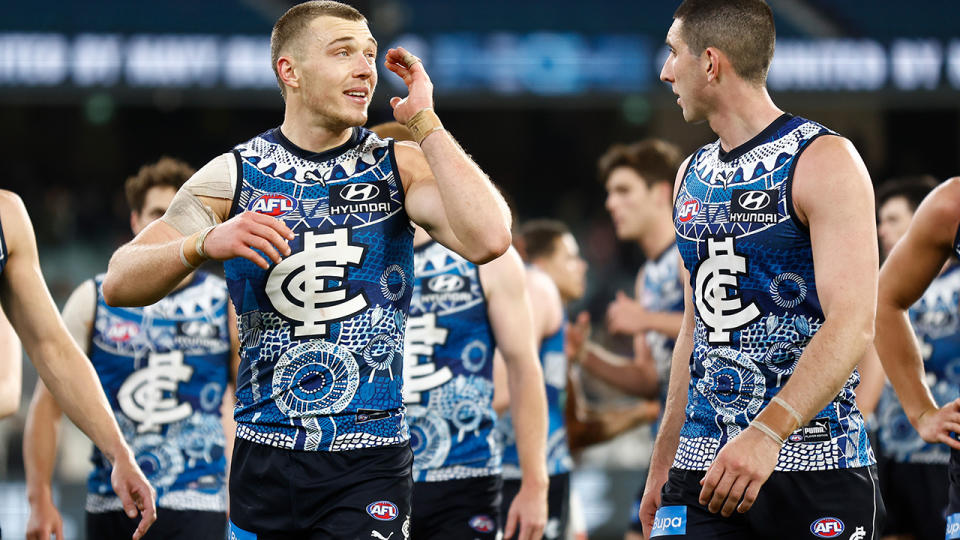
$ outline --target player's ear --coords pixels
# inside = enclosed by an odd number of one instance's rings
[[[709,47],[704,50],[701,58],[703,63],[705,74],[708,82],[712,82],[718,79],[720,74],[720,69],[722,54],[717,48]]]
[[[277,71],[280,81],[286,86],[294,88],[299,88],[299,72],[296,66],[295,59],[290,55],[283,55],[278,58],[277,63]]]

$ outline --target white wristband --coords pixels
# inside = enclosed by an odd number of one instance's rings
[[[181,263],[188,269],[193,270],[198,267],[190,263],[187,259],[185,255],[184,249],[184,245],[186,242],[185,238],[180,245],[179,254]]]

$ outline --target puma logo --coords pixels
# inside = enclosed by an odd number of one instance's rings
[[[377,531],[373,530],[372,532],[371,530],[371,537],[375,538],[379,540],[390,540],[390,539],[394,533],[392,532],[387,536],[386,537]]]

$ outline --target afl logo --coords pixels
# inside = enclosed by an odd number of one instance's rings
[[[486,515],[476,515],[470,519],[468,523],[471,528],[480,533],[485,533],[494,532],[496,529],[496,525],[492,518]]]
[[[287,214],[297,208],[297,204],[296,200],[282,194],[265,194],[252,201],[247,209],[252,211],[273,217],[279,217]]]
[[[844,531],[844,525],[842,521],[836,518],[830,517],[826,517],[814,521],[811,525],[811,533],[820,538],[834,538],[839,536]]]
[[[379,188],[373,184],[369,183],[357,183],[344,186],[339,195],[346,201],[353,202],[364,202],[373,199],[379,195]]]
[[[701,204],[699,200],[695,199],[690,199],[681,205],[678,211],[678,221],[686,223],[698,215],[701,208]]]
[[[367,506],[366,510],[369,515],[375,519],[381,521],[392,521],[398,517],[398,509],[396,505],[388,501],[378,501],[372,503]]]
[[[456,292],[462,289],[464,284],[463,278],[455,275],[440,275],[430,279],[427,286],[430,291],[440,293],[447,293]]]
[[[756,211],[765,208],[770,202],[770,196],[764,191],[748,191],[739,196],[738,202],[743,209]]]
[[[106,333],[107,338],[115,342],[126,342],[139,334],[139,327],[136,323],[130,322],[119,322],[111,326]]]

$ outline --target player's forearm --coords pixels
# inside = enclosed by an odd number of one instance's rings
[[[51,492],[51,484],[56,458],[61,411],[49,393],[39,382],[30,406],[24,431],[23,452],[26,477],[27,496],[30,503],[34,504],[41,501],[52,501]]]
[[[676,312],[662,312],[648,311],[644,323],[647,329],[658,332],[667,336],[675,341],[679,333],[683,318],[682,313]]]
[[[54,339],[42,344],[37,354],[28,350],[42,380],[55,398],[59,406],[68,416],[93,442],[111,463],[119,457],[128,455],[130,451],[124,440],[93,368],[68,336],[63,336],[70,344],[56,343]]]
[[[621,390],[640,397],[655,398],[659,392],[659,384],[657,372],[652,367],[640,366],[634,363],[629,359],[623,358],[594,344],[590,344],[582,363],[583,367],[592,374],[609,384]]]
[[[468,252],[464,255],[477,264],[488,262],[501,255],[509,246],[511,241],[510,222],[510,213],[502,197],[479,166],[470,158],[447,131],[438,131],[424,139],[421,146],[437,183],[448,221],[453,232]]]
[[[877,333],[875,337],[875,344],[884,370],[894,389],[909,420],[915,425],[917,420],[922,413],[938,406],[931,392],[925,383],[925,371],[918,344],[906,311],[886,302],[880,302],[878,306],[877,323]]]
[[[106,276],[103,282],[103,293],[105,301],[111,306],[146,306],[157,302],[171,292],[191,271],[180,259],[180,253],[182,238],[158,244],[146,244],[128,243],[117,250],[111,258]],[[199,264],[200,260],[187,260],[192,264]]]
[[[22,379],[22,353],[19,339],[8,323],[4,320],[2,324],[4,329],[0,331],[0,376],[0,414],[0,418],[16,413],[20,406]]]
[[[533,485],[547,485],[546,461],[547,407],[543,378],[538,364],[533,357],[528,363],[516,360],[507,363],[511,398],[510,407],[517,443],[517,448],[523,482]]]

